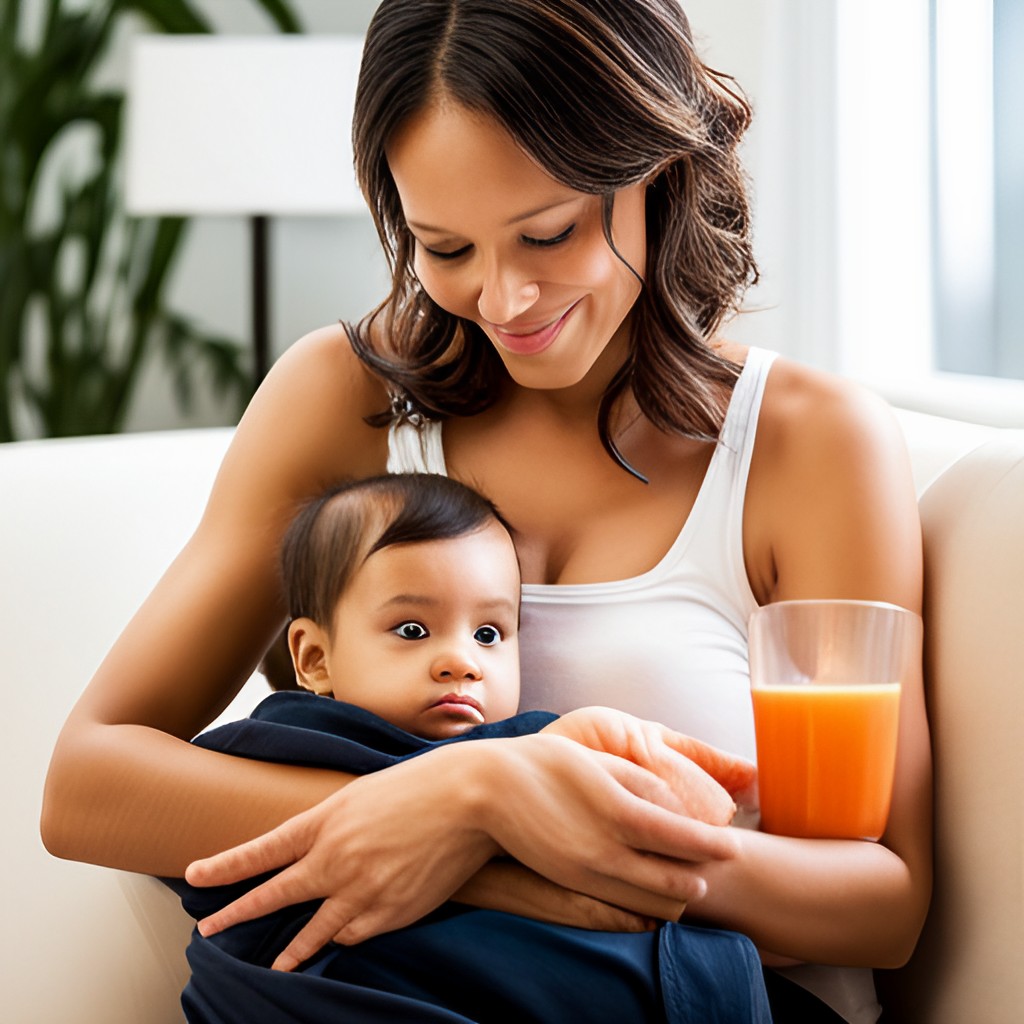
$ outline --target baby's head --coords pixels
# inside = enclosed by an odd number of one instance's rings
[[[509,531],[492,504],[472,489],[440,475],[395,474],[345,484],[305,506],[285,535],[282,563],[291,620],[288,642],[299,686],[363,707],[411,733],[434,740],[458,735],[485,721],[499,720],[516,713],[519,695],[518,633],[520,570]]]

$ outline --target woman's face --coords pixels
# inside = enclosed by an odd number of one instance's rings
[[[438,305],[458,317],[476,322],[491,340],[513,379],[522,386],[540,389],[568,388],[583,380],[612,340],[625,354],[626,318],[641,289],[638,280],[609,247],[602,228],[602,197],[574,191],[554,180],[529,157],[496,122],[445,101],[414,116],[397,133],[388,149],[388,160],[415,245],[414,269],[423,287]],[[624,259],[642,276],[645,262],[644,185],[636,185],[616,193],[611,234]]]

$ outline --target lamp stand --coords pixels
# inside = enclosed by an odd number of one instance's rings
[[[250,219],[251,247],[253,367],[254,390],[259,387],[270,367],[269,319],[270,306],[269,293],[269,267],[270,229],[268,216],[254,214]]]

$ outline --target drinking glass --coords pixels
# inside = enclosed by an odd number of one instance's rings
[[[750,620],[750,663],[757,755],[762,830],[790,836],[877,839],[884,833],[890,806],[896,753],[901,683],[920,651],[922,621],[917,614],[891,604],[848,600],[804,600],[778,602],[757,609]]]

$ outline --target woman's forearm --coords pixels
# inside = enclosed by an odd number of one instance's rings
[[[497,858],[486,865],[453,894],[452,900],[481,909],[501,911],[541,921],[593,930],[634,932],[652,930],[660,919],[640,915],[566,889],[513,861]],[[666,902],[666,919],[678,919],[685,908],[682,904]]]
[[[56,856],[157,875],[180,876],[192,859],[207,856],[263,833],[328,796],[352,778],[339,773],[254,761],[204,750],[155,729],[132,725],[77,725],[63,734],[53,757],[45,789],[41,823],[42,838],[48,850]]]
[[[760,948],[801,961],[875,967],[899,967],[911,954],[928,906],[930,881],[911,871],[898,855],[881,844],[846,840],[805,840],[736,829],[740,851],[735,858],[706,866],[707,892],[688,906],[687,915],[746,933]]]

